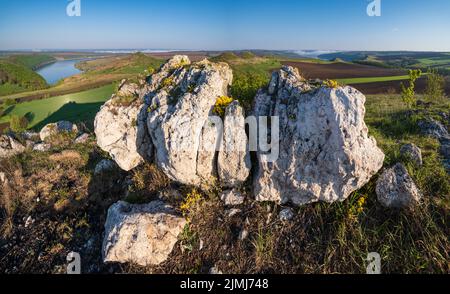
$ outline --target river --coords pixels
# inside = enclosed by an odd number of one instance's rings
[[[59,81],[65,78],[81,73],[81,71],[75,67],[75,64],[85,59],[76,59],[72,60],[65,60],[57,61],[53,63],[46,65],[35,71],[40,75],[46,80],[49,85],[55,85]]]

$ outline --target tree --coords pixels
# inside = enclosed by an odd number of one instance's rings
[[[420,69],[416,70],[409,70],[409,85],[407,88],[402,82],[401,84],[402,94],[402,98],[406,105],[410,108],[414,107],[416,105],[415,88],[415,81],[422,75],[422,71]]]
[[[435,100],[444,96],[444,90],[445,80],[443,76],[438,73],[436,69],[429,69],[427,77],[425,93],[428,98]]]

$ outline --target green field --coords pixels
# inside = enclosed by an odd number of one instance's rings
[[[29,127],[38,129],[47,123],[54,122],[61,120],[66,120],[74,122],[91,122],[101,106],[111,95],[113,91],[113,85],[110,85],[82,92],[38,100],[35,100],[14,105],[5,110],[5,114],[0,119],[0,123],[4,123],[9,121],[12,115],[25,116],[30,119]]]
[[[368,77],[356,78],[338,79],[338,83],[339,82],[343,84],[355,84],[368,83],[381,82],[394,81],[405,80],[409,79],[409,75],[404,75],[400,76],[395,76],[375,77]]]

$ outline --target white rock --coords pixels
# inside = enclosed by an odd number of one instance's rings
[[[294,211],[290,208],[285,208],[280,211],[279,218],[282,221],[289,221],[293,219],[294,217]]]
[[[233,208],[228,210],[227,209],[227,214],[229,218],[230,218],[236,215],[241,213],[242,211],[241,209]]]
[[[147,106],[138,100],[128,106],[115,105],[115,101],[116,97],[114,97],[105,103],[97,114],[94,123],[96,137],[98,146],[103,150],[109,153],[112,158],[123,170],[128,171],[136,167],[146,160],[151,161],[153,150],[153,146],[149,137],[145,121],[147,116]]]
[[[224,127],[222,145],[218,157],[218,173],[222,184],[226,187],[235,187],[244,183],[250,174],[251,165],[248,141],[245,129],[245,122],[244,111],[239,105],[238,101],[234,101],[225,109],[225,117],[223,127]]]
[[[241,193],[237,191],[233,190],[226,190],[228,191],[224,191],[220,196],[220,198],[224,203],[225,205],[230,206],[239,205],[243,204],[244,200],[245,200],[245,196]]]
[[[25,228],[27,228],[32,225],[35,221],[31,216],[28,216],[28,217],[25,222]]]
[[[77,144],[82,144],[86,143],[89,139],[89,134],[85,133],[82,134],[76,138],[74,142]]]
[[[150,203],[142,205],[133,205],[120,201],[109,208],[105,228],[105,235],[102,248],[103,258],[104,262],[118,262],[122,263],[131,262],[142,266],[157,265],[165,261],[168,257],[177,241],[178,236],[182,231],[186,223],[186,220],[175,215],[172,208],[160,201],[154,201]]]
[[[239,240],[243,241],[244,240],[248,237],[249,233],[247,229],[242,229],[239,234]]]
[[[181,61],[187,65],[188,57],[176,57],[165,65],[161,71],[152,76],[150,89],[155,90],[148,94],[151,111],[148,116],[148,127],[151,137],[156,149],[156,162],[163,172],[173,180],[184,184],[200,186],[206,182],[210,182],[211,177],[215,177],[216,164],[215,149],[217,139],[209,118],[217,98],[227,94],[227,89],[232,80],[232,72],[227,64],[216,64],[205,60],[190,66],[189,68],[181,67],[173,68]],[[163,82],[164,87],[157,87],[154,83],[161,80],[170,82]],[[170,71],[165,71],[166,67],[170,68]]]
[[[397,208],[410,207],[419,202],[422,196],[421,193],[408,173],[403,164],[397,163],[395,166],[389,169],[385,170],[378,180],[376,187],[376,192],[378,200],[383,206],[388,207]]]
[[[0,158],[6,158],[11,157],[24,152],[25,151],[25,147],[11,135],[0,135]]]
[[[6,183],[7,179],[6,174],[4,172],[0,172],[0,184],[2,184]]]
[[[215,266],[211,268],[210,267],[209,274],[216,275],[221,275],[224,273],[217,267]]]
[[[52,123],[48,124],[42,128],[39,134],[41,140],[44,141],[50,137],[57,134],[64,132],[72,132],[77,133],[78,129],[76,125],[68,121],[60,121],[56,123]]]
[[[364,121],[365,107],[365,96],[353,87],[341,87],[334,89],[324,87],[315,89],[301,78],[297,70],[290,67],[283,67],[279,72],[273,74],[268,92],[260,90],[255,99],[255,116],[279,116],[279,155],[274,162],[263,161],[264,152],[257,152],[258,168],[254,183],[255,198],[260,201],[273,201],[283,204],[290,202],[297,205],[321,201],[331,202],[344,200],[354,191],[364,186],[383,165],[384,154],[377,146],[374,138],[368,136],[368,130]]]
[[[51,149],[51,145],[47,143],[39,143],[34,145],[32,150],[35,151],[42,152],[46,152],[50,150]]]

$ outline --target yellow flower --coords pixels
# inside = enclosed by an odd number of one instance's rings
[[[220,115],[218,116],[223,116],[225,112],[226,107],[233,102],[233,98],[226,96],[222,96],[217,99],[213,110],[215,114]]]
[[[326,87],[333,88],[337,88],[339,85],[337,81],[335,80],[325,80],[323,83],[324,86]]]

